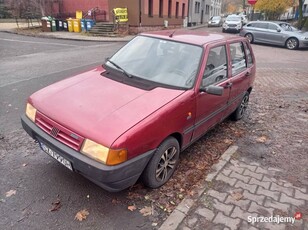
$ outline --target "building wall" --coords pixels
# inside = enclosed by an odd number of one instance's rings
[[[168,21],[168,27],[170,28],[179,27],[183,26],[183,21],[188,15],[187,11],[188,7],[188,0],[171,0],[171,14],[169,18],[168,14],[168,10],[169,0],[163,0],[163,9],[161,17],[160,14],[160,0],[152,0],[152,15],[149,15],[149,7],[150,0],[109,0],[110,10],[117,7],[128,7],[128,16],[130,31],[134,33],[137,33],[150,30],[156,30],[163,29],[166,21]],[[178,16],[176,19],[176,4],[178,2]],[[183,4],[185,4],[184,15],[182,15]]]
[[[211,12],[212,4],[211,0],[190,0],[189,3],[189,14],[188,19],[189,25],[196,25],[205,23],[209,20]]]
[[[99,7],[97,8],[101,11],[106,11],[106,20],[109,20],[109,15],[110,17],[109,11],[108,13],[109,9],[108,0],[89,0],[91,1],[85,0],[63,0],[60,6],[60,13],[73,13],[79,10],[79,11],[83,11],[85,13],[92,9],[92,8]]]

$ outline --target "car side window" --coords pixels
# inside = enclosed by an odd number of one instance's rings
[[[245,41],[244,45],[245,43],[245,48],[247,60],[247,67],[251,67],[253,64],[253,60],[252,56],[251,51],[247,43]]]
[[[205,87],[214,84],[223,80],[227,78],[228,74],[227,73],[227,61],[226,48],[224,44],[223,46],[219,46],[214,48],[211,48],[208,55],[207,61],[202,80],[202,86]]]
[[[267,29],[268,27],[268,23],[256,23],[255,27],[256,26],[258,28],[263,29]]]
[[[277,31],[278,27],[274,24],[268,24],[268,28],[269,30],[273,30]]]
[[[232,76],[234,76],[241,72],[245,70],[247,65],[245,55],[244,47],[242,42],[238,42],[236,43],[231,43],[230,46],[230,50],[232,66]]]

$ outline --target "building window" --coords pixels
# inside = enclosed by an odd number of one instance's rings
[[[205,14],[209,14],[209,12],[210,6],[208,5],[206,5],[206,9]]]
[[[176,12],[175,13],[177,19],[179,15],[179,2],[176,2]]]
[[[195,13],[200,13],[200,2],[197,2],[196,0],[195,5]]]
[[[160,0],[159,3],[159,17],[163,17],[163,0]]]
[[[168,3],[168,17],[171,18],[172,6],[172,0],[169,0]]]
[[[185,11],[186,9],[185,8],[186,6],[184,2],[182,5],[182,18],[185,18]]]
[[[153,0],[148,0],[148,16],[151,16],[152,18],[153,14]]]

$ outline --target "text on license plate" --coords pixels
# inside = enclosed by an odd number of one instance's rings
[[[71,163],[67,160],[61,156],[53,150],[46,146],[44,143],[40,142],[39,141],[42,150],[55,159],[63,165],[69,169],[73,171]]]

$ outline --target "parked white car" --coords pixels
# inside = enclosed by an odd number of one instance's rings
[[[229,15],[226,19],[223,25],[222,32],[240,32],[241,29],[243,24],[242,23],[242,17],[238,15]]]

